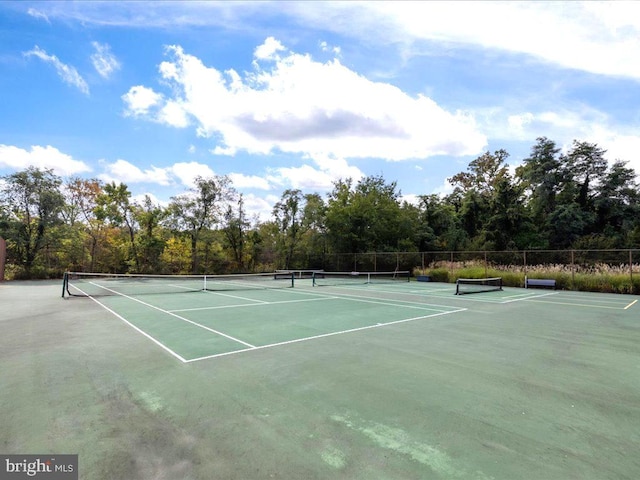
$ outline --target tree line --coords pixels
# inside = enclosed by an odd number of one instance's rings
[[[273,208],[271,218],[263,221],[248,216],[243,198],[227,176],[197,177],[193,189],[171,198],[166,207],[154,204],[148,196],[141,202],[134,201],[127,185],[77,178],[62,179],[51,170],[32,168],[2,177],[0,184],[0,236],[7,240],[8,272],[14,278],[56,277],[66,270],[124,273],[218,273],[268,271],[278,268],[324,268],[323,260],[328,254],[342,253],[485,250],[638,248],[640,244],[640,193],[636,173],[624,160],[607,161],[606,152],[597,145],[576,140],[565,154],[551,139],[538,137],[528,156],[512,174],[507,163],[509,155],[505,150],[488,151],[470,162],[466,170],[447,179],[454,189],[448,195],[420,195],[416,204],[404,202],[395,182],[389,182],[381,176],[337,180],[327,196],[287,188]]]

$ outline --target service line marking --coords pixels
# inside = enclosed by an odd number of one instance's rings
[[[242,344],[251,348],[255,348],[255,346],[236,338],[211,328],[188,319],[176,314],[130,296],[121,293],[100,285],[94,284],[95,285],[106,290],[134,301],[146,306],[154,309],[183,321],[189,323],[206,330],[229,339],[238,343]]]
[[[391,325],[415,321],[465,311],[468,309],[459,309],[459,310],[435,313],[430,315],[416,317],[383,323],[379,323],[361,327],[323,334],[286,341],[244,349],[189,359],[184,363],[189,363],[209,359],[232,355],[250,351],[260,350],[270,348],[297,343],[333,336],[371,329],[383,327]]]

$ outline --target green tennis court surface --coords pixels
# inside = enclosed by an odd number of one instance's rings
[[[12,283],[0,285],[1,371],[0,376],[0,448],[6,453],[79,453],[81,478],[259,479],[263,478],[484,479],[637,479],[640,472],[640,306],[639,297],[513,288],[456,297],[455,286],[435,283],[397,282],[313,287],[310,279],[296,279],[295,288],[227,288],[216,291],[146,292],[97,294],[90,298],[59,298],[60,283]]]

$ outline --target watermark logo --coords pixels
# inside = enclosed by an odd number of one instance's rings
[[[78,455],[72,455],[68,454],[60,455],[18,455],[0,455],[0,480],[14,480],[29,479],[52,480],[78,480]]]

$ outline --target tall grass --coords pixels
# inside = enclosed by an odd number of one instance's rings
[[[526,272],[524,265],[505,265],[485,264],[480,261],[468,261],[466,262],[437,262],[426,268],[417,267],[413,270],[415,275],[429,275],[432,281],[455,283],[458,278],[473,278],[502,277],[504,286],[524,287],[525,277],[556,280],[556,289],[628,294],[640,294],[640,265],[633,265],[633,278],[628,265],[618,265],[596,264],[583,266],[579,265],[547,264],[526,266]]]

